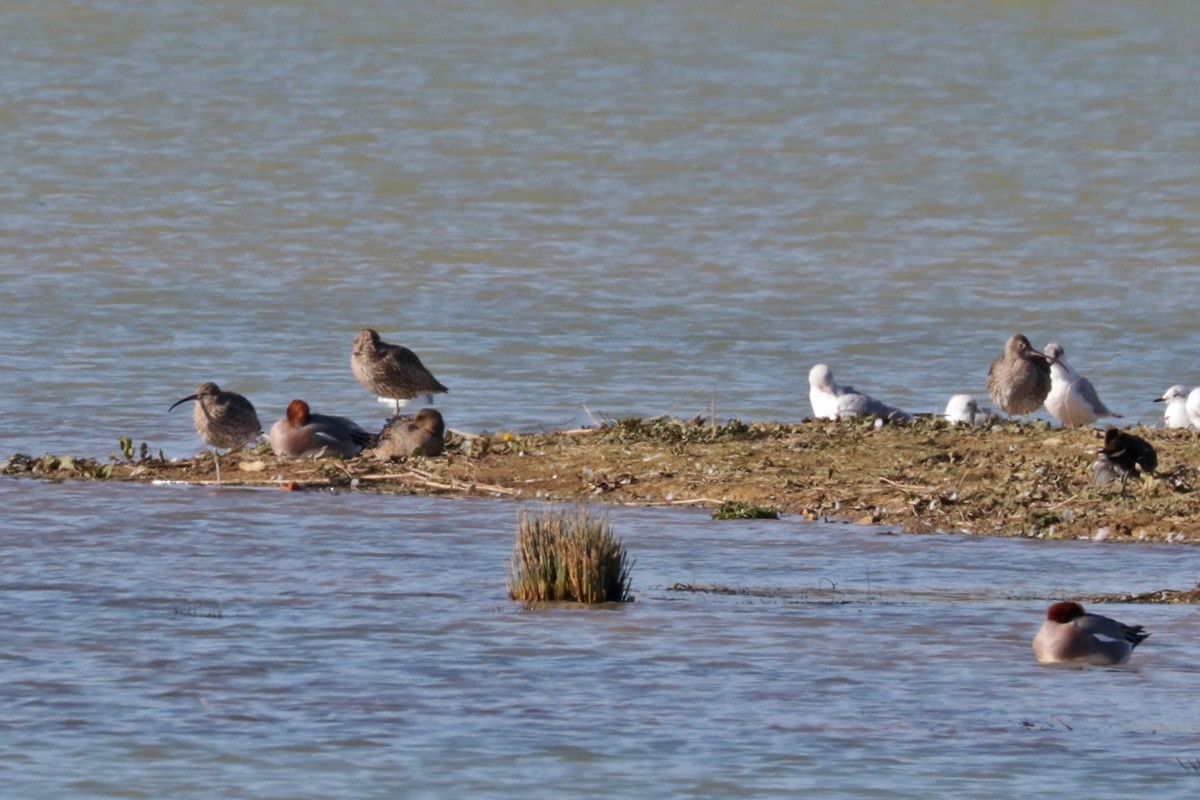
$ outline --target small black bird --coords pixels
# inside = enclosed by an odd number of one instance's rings
[[[1157,466],[1157,455],[1153,446],[1143,439],[1110,426],[1106,429],[1104,446],[1098,451],[1098,458],[1092,467],[1097,484],[1107,484],[1119,475],[1123,494],[1125,491],[1128,478],[1137,472],[1138,468],[1147,473],[1153,473]]]

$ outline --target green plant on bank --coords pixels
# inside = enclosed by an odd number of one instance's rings
[[[712,519],[717,520],[771,519],[779,519],[779,510],[773,506],[759,505],[737,501],[729,501],[723,503],[712,512]]]
[[[151,459],[150,448],[146,442],[142,442],[139,447],[135,450],[134,440],[129,437],[119,437],[118,441],[122,457],[129,463],[140,462],[145,462]],[[115,454],[111,459],[116,460]]]
[[[167,463],[167,459],[163,457],[162,450],[158,451],[158,457],[150,456],[150,445],[143,442],[134,451],[133,440],[129,437],[117,437],[116,442],[121,450],[121,456],[129,464],[142,464],[152,461],[156,461],[161,464]],[[118,461],[118,457],[110,454],[109,461]]]
[[[546,511],[535,515],[522,511],[519,516],[517,538],[509,573],[509,598],[526,602],[571,601],[586,603],[629,602],[631,562],[622,544],[614,535],[606,516],[597,516],[581,508],[574,513]]]

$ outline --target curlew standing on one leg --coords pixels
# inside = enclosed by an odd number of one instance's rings
[[[364,387],[378,396],[381,402],[394,403],[396,412],[409,400],[422,395],[428,396],[449,391],[424,366],[416,354],[408,348],[381,341],[377,332],[370,329],[363,329],[356,336],[352,352],[351,367],[356,378]]]

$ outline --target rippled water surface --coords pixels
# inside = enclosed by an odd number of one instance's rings
[[[910,411],[931,411],[959,391],[982,395],[987,365],[1017,329],[1040,345],[1057,340],[1127,422],[1157,422],[1154,398],[1172,383],[1200,384],[1194,311],[1200,282],[1200,18],[1191,2],[564,2],[46,2],[0,7],[0,340],[0,454],[52,452],[106,458],[123,435],[177,458],[200,449],[186,412],[166,408],[206,379],[250,396],[268,426],[294,397],[376,427],[386,413],[349,373],[350,341],[364,325],[413,348],[452,391],[438,403],[452,428],[468,431],[575,426],[596,418],[666,413],[796,421],[808,416],[806,373],[813,363]],[[1028,645],[1048,597],[1191,585],[1192,550],[902,537],[796,522],[719,525],[697,511],[619,511],[614,520],[636,558],[637,603],[616,610],[520,610],[504,597],[516,507],[501,503],[0,481],[0,659],[0,793],[15,796],[251,797],[538,796],[1016,796],[1085,789],[1091,796],[1195,795],[1198,780],[1173,760],[1200,757],[1193,713],[1196,615],[1188,608],[1113,609],[1154,631],[1131,671],[1058,671],[1034,667]],[[752,590],[731,596],[668,591],[676,581]]]
[[[515,505],[403,497],[150,487],[34,484],[0,481],[4,604],[0,766],[10,796],[256,797],[523,796],[791,796],[807,790],[831,797],[1021,796],[1093,787],[1099,797],[1195,791],[1196,779],[1173,760],[1200,752],[1190,695],[1197,676],[1196,611],[1177,607],[1118,608],[1111,612],[1154,631],[1129,670],[1064,670],[1036,666],[1029,648],[1048,594],[1149,588],[1192,580],[1190,549],[887,535],[844,525],[795,522],[724,523],[684,510],[615,510],[611,520],[633,555],[636,603],[598,610],[559,607],[525,610],[505,599],[505,570],[515,534]],[[734,595],[673,591],[679,584],[736,588]],[[1112,762],[1122,767],[1101,780],[1094,770]]]
[[[1013,330],[1064,344],[1074,366],[1091,375],[1109,405],[1133,420],[1156,420],[1155,398],[1171,383],[1200,384],[1193,356],[1200,343],[1191,319],[1200,282],[1199,19],[1191,2],[1087,3],[554,3],[345,4],[328,2],[159,3],[35,3],[0,10],[0,43],[11,57],[0,83],[0,245],[6,355],[0,433],[13,450],[104,448],[125,434],[185,456],[196,446],[184,414],[167,418],[165,407],[207,378],[248,395],[272,419],[299,393],[316,408],[368,419],[381,412],[346,369],[354,331],[368,325],[415,349],[452,392],[442,405],[451,425],[470,430],[587,423],[587,411],[622,416],[716,410],[717,416],[798,420],[808,415],[806,370],[826,360],[840,378],[911,410],[934,410],[959,391],[982,393],[987,366]]]

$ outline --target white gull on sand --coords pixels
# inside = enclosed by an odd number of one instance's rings
[[[859,416],[871,416],[891,422],[907,422],[912,420],[912,416],[906,412],[882,402],[849,386],[840,386],[834,383],[832,372],[826,364],[818,364],[811,368],[809,375],[810,392],[809,397],[815,419],[836,419]]]
[[[952,423],[964,423],[974,425],[982,425],[990,423],[996,416],[989,408],[980,408],[975,398],[968,394],[956,394],[950,398],[944,413],[945,419]]]
[[[1193,425],[1188,408],[1191,397],[1184,385],[1173,385],[1153,402],[1165,402],[1165,406],[1163,415],[1166,428],[1189,428]],[[1200,394],[1196,397],[1200,401]],[[1192,394],[1196,394],[1195,389]]]
[[[1066,362],[1064,348],[1056,343],[1050,343],[1042,350],[1050,362],[1051,380],[1051,389],[1044,402],[1047,411],[1062,424],[1068,426],[1080,426],[1089,425],[1102,417],[1121,417],[1108,409],[1098,396],[1094,387],[1088,379],[1075,372]]]

